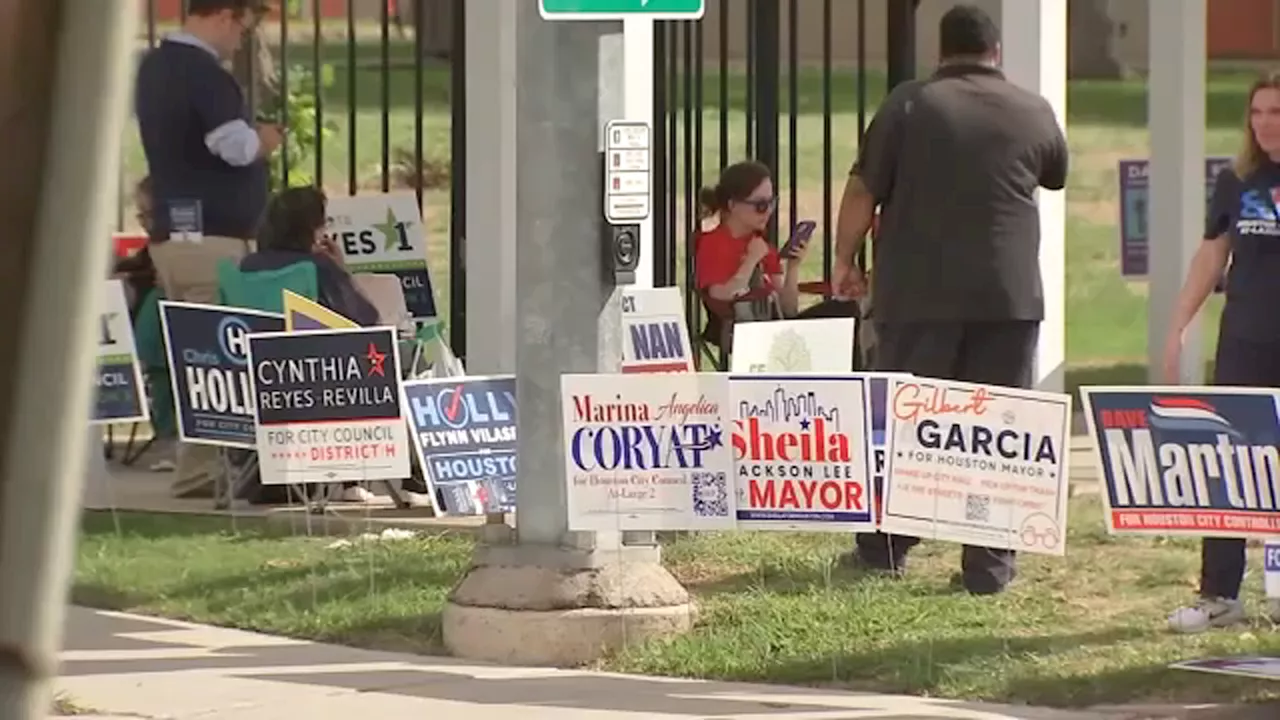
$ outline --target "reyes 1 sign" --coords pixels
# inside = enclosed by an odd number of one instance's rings
[[[343,253],[346,266],[352,273],[394,273],[400,280],[408,310],[413,318],[421,320],[435,318],[437,313],[427,259],[426,238],[416,197],[411,191],[328,198],[328,235],[336,242]]]

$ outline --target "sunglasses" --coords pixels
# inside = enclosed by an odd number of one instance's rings
[[[764,198],[766,199],[754,198],[749,198],[739,202],[751,208],[758,213],[764,213],[772,211],[776,207],[777,201],[777,197]]]

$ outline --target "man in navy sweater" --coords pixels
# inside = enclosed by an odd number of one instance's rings
[[[280,127],[254,122],[242,89],[223,64],[237,51],[244,36],[263,11],[263,0],[188,0],[188,17],[181,31],[169,36],[143,58],[137,73],[135,108],[152,184],[154,214],[150,252],[156,268],[157,282],[167,299],[203,303],[217,303],[217,265],[222,258],[237,263],[249,251],[268,198],[268,159],[284,140]],[[174,494],[181,497],[207,495],[222,469],[212,448],[188,445],[181,448]]]

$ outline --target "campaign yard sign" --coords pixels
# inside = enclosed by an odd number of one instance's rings
[[[1081,387],[1088,429],[1095,442],[1095,459],[1103,481],[1108,531],[1112,533],[1266,538],[1280,534],[1280,402],[1275,390],[1255,388],[1140,387]]]
[[[680,290],[674,287],[647,289],[626,289],[621,298],[622,310],[623,356],[620,371],[624,373],[650,373],[695,372],[694,361]]]
[[[149,408],[147,403],[136,345],[122,282],[118,280],[107,280],[103,289],[105,293],[105,310],[99,314],[95,383],[96,392],[91,424],[108,424],[118,422],[146,422],[149,418]]]
[[[515,376],[500,376],[406,381],[402,389],[413,433],[414,445],[425,477],[433,488],[439,510],[449,515],[475,515],[515,511],[517,447]]]
[[[178,302],[161,301],[160,308],[180,438],[184,442],[248,449],[256,446],[255,414],[248,361],[248,336],[255,333],[278,332],[284,329],[284,320],[280,315],[246,309]]]
[[[886,461],[889,386],[894,378],[909,378],[910,374],[888,373],[864,373],[867,383],[868,405],[868,434],[871,451],[872,483],[874,507],[877,525],[882,517]]]
[[[396,275],[400,280],[408,310],[413,318],[421,320],[435,318],[437,313],[427,260],[426,239],[417,198],[411,191],[328,198],[328,234],[342,250],[347,269],[354,273],[384,273]]]
[[[736,503],[732,485],[732,457],[728,442],[729,381],[727,375],[682,373],[678,374],[563,375],[561,381],[569,528],[576,531],[615,530],[722,530],[735,528]]]
[[[922,378],[898,378],[890,385],[888,411],[888,447],[882,525],[884,532],[997,548],[1053,555],[1065,554],[1068,497],[1067,458],[1071,412],[1069,395]]]
[[[283,290],[282,296],[285,324],[285,330],[289,332],[332,329],[359,328],[359,324],[303,296],[288,290]]]
[[[805,373],[809,372],[824,373],[849,372],[853,366],[853,349],[857,321],[853,318],[821,318],[811,319],[745,323],[736,325],[733,332],[732,371],[736,373]]]
[[[1236,657],[1202,659],[1172,663],[1169,668],[1255,679],[1280,680],[1280,657],[1270,656],[1240,656]]]
[[[854,531],[875,529],[873,490],[871,483],[872,460],[867,430],[868,396],[867,382],[863,376],[733,375],[730,379],[730,406],[733,425],[732,442],[738,509],[738,529]]]
[[[256,422],[256,440],[263,484],[291,484],[401,479],[409,476],[409,443],[399,384],[399,366],[393,328],[361,328],[288,333],[266,333],[249,335],[249,355]]]

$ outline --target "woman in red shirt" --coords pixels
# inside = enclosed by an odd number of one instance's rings
[[[784,269],[778,250],[766,242],[764,235],[768,222],[777,204],[769,169],[760,162],[744,161],[725,168],[717,185],[701,189],[699,196],[705,218],[716,214],[719,224],[698,236],[695,252],[695,285],[708,300],[730,303],[757,287],[770,288],[769,294],[783,317],[795,317],[798,307],[798,278],[807,243],[799,243],[789,252]],[[757,268],[761,271],[758,280],[753,284]]]

